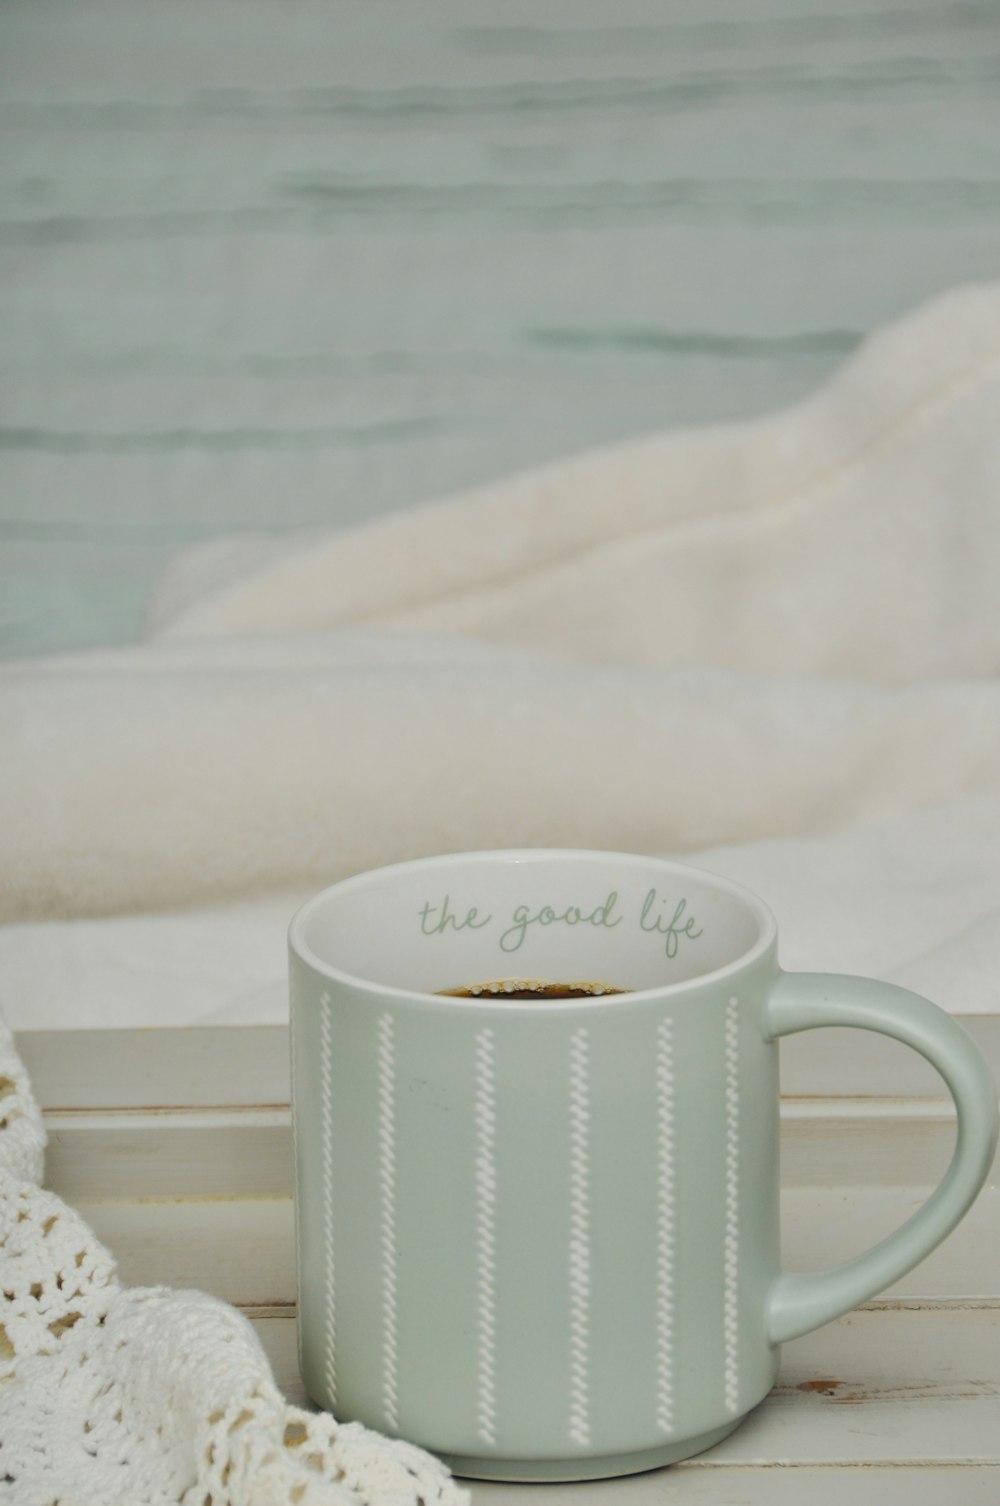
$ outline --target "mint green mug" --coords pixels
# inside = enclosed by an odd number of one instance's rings
[[[632,854],[530,848],[439,856],[370,871],[325,889],[298,912],[289,928],[300,1366],[308,1393],[323,1408],[438,1452],[458,1474],[489,1479],[574,1480],[634,1473],[694,1455],[726,1437],[774,1385],[781,1343],[816,1328],[884,1290],[929,1253],[960,1221],[986,1178],[997,1139],[997,1100],[987,1066],[963,1029],[932,1003],[899,987],[855,977],[781,972],[773,915],[741,886],[675,863]],[[958,1146],[941,1186],[911,1219],[871,1251],[821,1275],[782,1272],[779,1254],[778,1039],[795,1031],[847,1024],[908,1043],[940,1071],[958,1108]],[[587,984],[582,997],[546,998],[542,984]]]

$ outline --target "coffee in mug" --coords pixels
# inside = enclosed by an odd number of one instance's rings
[[[435,990],[440,996],[508,1000],[512,1001],[596,997],[620,994],[628,992],[604,982],[586,981],[576,981],[564,983],[535,979],[508,978],[485,983]]]

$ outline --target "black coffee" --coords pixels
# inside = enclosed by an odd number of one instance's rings
[[[530,979],[504,979],[484,983],[438,990],[439,994],[455,997],[509,1000],[573,999],[577,998],[624,994],[630,991],[599,981],[558,982]]]

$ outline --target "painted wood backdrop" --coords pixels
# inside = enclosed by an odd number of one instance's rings
[[[5,0],[0,16],[0,381],[0,653],[21,653],[135,637],[150,583],[174,549],[217,533],[346,523],[561,454],[658,427],[759,413],[811,389],[872,327],[938,290],[1000,270],[1000,4],[995,0],[161,0]]]

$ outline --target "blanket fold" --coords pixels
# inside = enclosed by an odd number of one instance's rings
[[[562,661],[652,667],[694,666],[897,681],[994,674],[1000,661],[1000,515],[995,504],[1000,468],[996,431],[1000,400],[1000,291],[988,285],[957,290],[870,339],[824,389],[783,412],[750,422],[657,435],[583,455],[355,528],[252,546],[243,538],[194,550],[169,571],[150,609],[152,630],[170,636],[298,632],[357,626],[468,635]]]

